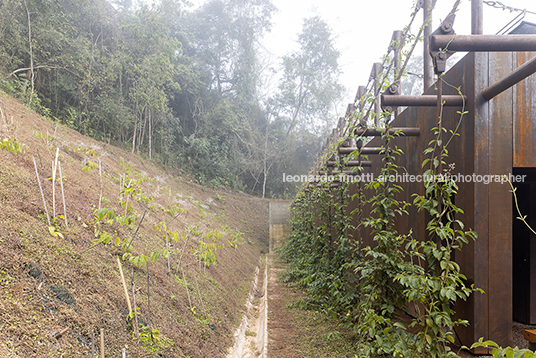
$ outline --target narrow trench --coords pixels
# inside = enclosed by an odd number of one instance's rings
[[[265,358],[267,355],[267,315],[268,311],[267,304],[267,298],[268,270],[267,259],[264,255],[260,260],[260,265],[256,268],[254,277],[246,304],[246,311],[243,316],[241,323],[234,335],[234,345],[231,351],[226,358]]]

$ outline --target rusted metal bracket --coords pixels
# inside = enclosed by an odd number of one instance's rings
[[[375,95],[379,94],[380,88],[380,75],[383,71],[382,64],[380,63],[374,63],[371,72],[370,77],[374,82],[374,94],[375,98],[374,103],[374,114],[375,112],[374,123],[376,125],[378,125],[379,121],[380,111],[380,98]]]
[[[405,127],[401,128],[389,128],[389,135],[394,135],[395,133],[399,133],[405,136],[420,136],[420,128],[412,128]],[[384,132],[385,131],[371,128],[363,128],[355,130],[354,134],[357,136],[373,136],[378,137],[383,135]]]
[[[345,116],[348,117],[352,115],[355,110],[355,108],[354,103],[350,103],[349,105],[348,103],[347,110]]]
[[[449,50],[445,50],[447,46],[435,49],[432,44],[432,39],[436,36],[442,35],[445,36],[449,36],[449,38],[453,38],[455,34],[453,27],[454,22],[455,18],[455,14],[451,12],[447,17],[441,24],[439,28],[434,31],[430,37],[430,56],[432,57],[434,68],[435,73],[439,75],[445,72],[446,68],[446,60],[455,53]]]
[[[385,110],[392,110],[392,109],[400,106],[415,107],[437,107],[437,95],[394,95],[382,94],[381,99],[382,107]],[[467,101],[466,96],[456,95],[442,95],[443,106],[459,107],[463,105],[464,101]]]

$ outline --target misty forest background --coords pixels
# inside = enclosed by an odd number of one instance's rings
[[[272,16],[277,10],[270,0],[210,0],[197,9],[180,0],[167,0],[151,5],[137,5],[128,0],[1,0],[0,8],[0,86],[3,91],[19,98],[46,117],[106,143],[117,145],[148,158],[190,174],[201,184],[234,189],[272,198],[290,198],[297,188],[282,181],[282,173],[301,174],[306,172],[337,119],[336,110],[341,105],[344,89],[339,82],[339,52],[335,49],[333,36],[327,24],[319,16],[303,19],[302,31],[294,36],[296,43],[295,49],[282,58],[275,58],[262,47],[263,36],[270,31]]]

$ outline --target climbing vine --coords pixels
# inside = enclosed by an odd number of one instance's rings
[[[380,152],[382,163],[379,174],[369,182],[353,184],[354,194],[350,195],[351,186],[342,179],[346,159],[336,158],[340,164],[333,179],[340,182],[339,188],[328,182],[314,184],[295,199],[292,213],[290,238],[280,254],[290,263],[284,279],[295,282],[305,288],[307,293],[306,305],[330,312],[338,317],[358,334],[359,357],[457,357],[450,345],[455,342],[456,326],[467,325],[467,321],[454,318],[454,306],[457,300],[466,300],[472,294],[483,291],[466,284],[467,280],[454,259],[454,253],[476,238],[476,233],[465,226],[459,218],[463,216],[463,209],[456,206],[453,199],[459,188],[445,168],[449,145],[456,136],[466,113],[464,104],[458,113],[459,121],[455,128],[447,129],[443,124],[442,88],[445,83],[440,75],[437,83],[438,103],[436,127],[432,128],[433,138],[424,151],[422,165],[422,190],[412,196],[411,202],[401,200],[403,188],[389,179],[407,170],[397,164],[397,158],[405,153],[393,144],[393,138],[404,134],[390,129],[391,110],[371,114],[372,104],[366,110],[355,111],[355,121],[350,121],[348,138],[361,145],[348,157],[359,162],[363,159],[360,149],[366,138],[357,136],[361,127],[367,127],[368,117],[381,124],[376,129],[381,131],[382,146]],[[427,218],[424,238],[416,238],[413,232],[400,232],[396,223],[402,220],[412,220],[408,212],[411,206]],[[378,91],[363,98],[373,104],[381,90],[385,91],[397,85],[401,71],[396,72],[393,84],[387,83],[389,70],[376,80],[380,83]],[[357,207],[351,213],[347,212],[350,202],[357,203]],[[356,219],[356,228],[352,227],[352,218]],[[392,61],[385,59],[390,69]]]

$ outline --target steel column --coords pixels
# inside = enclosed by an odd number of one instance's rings
[[[432,33],[432,0],[424,0],[423,5],[424,15],[423,13],[425,28],[424,27],[423,59],[424,87],[423,92],[433,85],[433,68],[432,59],[430,55],[429,46],[429,38]]]
[[[476,35],[483,34],[483,0],[471,0],[471,34]]]

